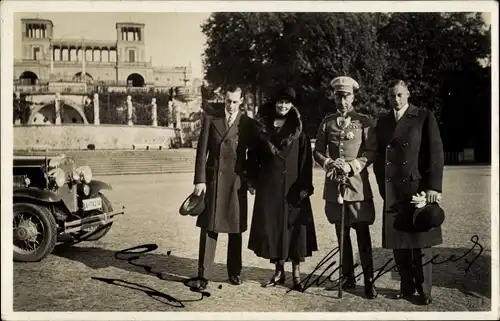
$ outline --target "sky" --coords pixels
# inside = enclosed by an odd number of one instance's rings
[[[21,18],[36,18],[52,20],[54,25],[53,38],[80,38],[103,40],[116,40],[116,32],[115,23],[120,22],[133,22],[145,24],[145,46],[147,61],[151,56],[153,66],[182,66],[191,64],[193,71],[193,77],[203,78],[202,61],[202,55],[206,39],[201,30],[201,24],[209,17],[210,13],[180,13],[176,12],[166,13],[87,13],[81,12],[59,13],[42,13],[15,13],[14,18],[14,57],[21,58]]]

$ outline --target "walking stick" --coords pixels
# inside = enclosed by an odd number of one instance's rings
[[[336,173],[336,180],[339,182],[338,186],[339,196],[337,200],[340,205],[341,203],[341,229],[340,236],[339,253],[340,257],[339,262],[340,267],[338,272],[339,274],[338,293],[338,297],[342,299],[342,283],[343,285],[342,278],[343,278],[342,271],[343,261],[345,230],[345,206],[344,201],[346,186],[347,176],[343,173]]]

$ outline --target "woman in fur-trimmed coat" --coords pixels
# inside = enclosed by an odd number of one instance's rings
[[[311,205],[309,197],[313,194],[312,173],[312,154],[310,141],[304,132],[300,114],[294,105],[295,99],[295,92],[291,89],[287,89],[280,92],[273,103],[262,106],[255,117],[253,135],[248,151],[247,164],[247,171],[250,187],[255,189],[255,200],[249,238],[249,249],[253,250],[257,256],[268,259],[276,265],[276,271],[272,278],[261,286],[266,287],[284,283],[285,278],[284,265],[285,261],[292,261],[294,289],[299,290],[303,289],[300,279],[300,263],[307,257],[311,256],[313,251],[317,251],[317,242]]]

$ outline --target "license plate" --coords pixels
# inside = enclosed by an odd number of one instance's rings
[[[94,198],[90,199],[87,199],[83,200],[83,210],[86,211],[94,210],[103,208],[102,207],[102,199],[100,198]]]

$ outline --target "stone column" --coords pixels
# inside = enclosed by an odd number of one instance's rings
[[[153,127],[157,127],[158,126],[157,119],[157,109],[156,98],[152,98],[152,125]]]
[[[55,110],[55,123],[56,125],[60,125],[61,123],[61,116],[60,99],[60,94],[58,91],[55,96],[55,102],[54,100]]]
[[[180,102],[178,101],[174,101],[173,106],[174,113],[175,117],[175,123],[176,121],[175,128],[178,129],[179,129],[179,133],[181,145],[181,147],[184,143],[184,135],[182,127],[181,118]]]
[[[18,111],[20,111],[20,103],[21,105],[20,98],[20,92],[16,91],[15,93],[15,97],[14,106],[16,106]],[[16,117],[14,125],[15,124],[20,124],[22,123],[21,120],[23,118],[21,114],[18,114]]]
[[[54,73],[54,48],[51,44],[50,46],[50,75],[51,77]]]
[[[97,93],[95,93],[93,98],[94,112],[94,123],[95,125],[99,125],[100,124],[99,109],[99,94]]]
[[[181,120],[180,107],[179,103],[175,103],[173,104],[174,108],[174,112],[176,123],[176,128],[180,129],[182,128],[181,124]]]
[[[173,124],[175,122],[174,118],[173,105],[173,103],[171,99],[170,101],[168,101],[167,111],[168,117],[168,126],[174,127]]]
[[[127,112],[128,124],[129,126],[133,126],[132,113],[133,113],[132,104],[131,95],[129,95],[127,96],[127,100],[128,114]]]

